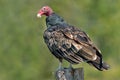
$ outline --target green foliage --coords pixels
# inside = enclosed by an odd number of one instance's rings
[[[119,46],[120,40],[120,8],[120,1],[118,0],[75,0],[77,1],[71,0],[41,0],[37,1],[31,0],[0,0],[0,6],[1,4],[0,11],[0,80],[54,80],[54,74],[53,76],[54,71],[58,68],[58,61],[51,55],[44,42],[42,36],[45,29],[46,29],[45,24],[45,17],[40,18],[42,19],[38,19],[37,20],[36,15],[38,11],[42,6],[47,5],[51,6],[54,10],[57,13],[62,16],[65,20],[73,25],[77,26],[87,32],[95,43],[101,49],[103,56],[104,60],[108,62],[111,66],[110,70],[104,72],[100,72],[89,66],[88,64],[82,63],[74,67],[80,67],[81,65],[84,67],[85,71],[85,80],[119,80],[120,68],[119,69],[120,63],[117,61],[120,61],[120,44]],[[65,61],[64,66],[68,66],[68,62],[67,64]]]

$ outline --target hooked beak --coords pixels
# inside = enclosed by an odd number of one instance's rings
[[[41,14],[39,12],[37,15],[38,18],[41,18]]]
[[[42,18],[40,17],[45,13],[40,10],[37,15],[38,18]]]

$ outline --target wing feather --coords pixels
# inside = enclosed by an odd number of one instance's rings
[[[63,34],[68,38],[74,41],[73,43],[75,48],[76,47],[79,51],[77,54],[77,55],[81,55],[79,56],[83,57],[88,60],[92,60],[92,61],[97,59],[97,56],[96,51],[100,52],[100,51],[93,43],[89,37],[85,32],[78,29],[74,27],[68,27],[70,28],[65,28],[65,30],[63,30]],[[74,42],[77,42],[75,45]]]
[[[44,36],[44,38],[45,42],[50,50],[53,54],[54,55],[58,58],[61,59],[59,58],[63,58],[65,59],[71,63],[77,64],[78,63],[83,61],[83,57],[85,60],[89,60],[92,61],[96,59],[97,59],[96,51],[98,51],[96,47],[92,44],[92,42],[85,32],[82,31],[76,28],[71,26],[67,27],[60,27],[57,26],[50,28],[50,31],[49,28],[45,31]]]

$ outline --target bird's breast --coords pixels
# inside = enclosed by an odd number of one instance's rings
[[[56,48],[61,46],[62,42],[63,44],[64,37],[62,36],[64,36],[60,31],[56,31],[48,32],[50,31],[45,31],[44,36],[45,43],[49,46],[56,45]]]

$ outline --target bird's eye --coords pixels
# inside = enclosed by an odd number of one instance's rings
[[[44,6],[43,10],[45,11],[46,9]]]

